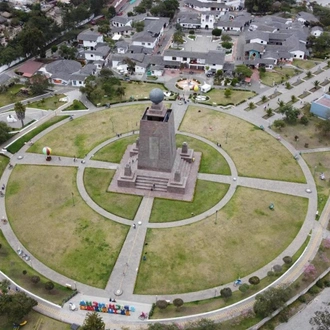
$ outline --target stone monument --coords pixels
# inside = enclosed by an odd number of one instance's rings
[[[193,197],[201,157],[201,153],[196,152],[188,147],[188,145],[185,141],[180,148],[176,148],[174,117],[174,110],[166,108],[163,102],[164,96],[162,89],[156,88],[150,92],[151,105],[147,107],[140,121],[140,127],[139,136],[134,144],[128,146],[109,188],[109,191],[141,195],[149,195],[155,197],[160,197],[190,201]]]

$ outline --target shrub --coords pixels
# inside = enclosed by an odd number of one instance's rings
[[[275,275],[274,271],[270,270],[272,271],[268,271],[267,274],[267,276],[271,277]]]
[[[260,283],[260,281],[259,277],[255,276],[251,276],[253,277],[249,278],[249,280],[248,280],[250,284],[255,285],[256,285]]]
[[[184,302],[181,298],[177,298],[173,300],[173,305],[177,307],[178,310],[184,303]]]
[[[282,266],[280,265],[275,265],[274,264],[273,269],[275,273],[279,273],[282,272]]]
[[[326,287],[330,287],[330,280],[324,280],[324,286]]]
[[[40,277],[35,275],[36,276],[32,276],[31,279],[31,281],[36,284],[39,282],[40,282]]]
[[[156,306],[160,309],[166,309],[168,305],[168,302],[165,300],[159,300],[156,302]]]
[[[45,283],[45,289],[48,291],[52,291],[50,290],[54,289],[54,283],[50,281]]]
[[[319,288],[323,288],[324,287],[324,283],[322,279],[319,279],[316,283],[315,285]]]
[[[221,296],[224,298],[228,298],[232,296],[232,290],[228,287],[225,288],[221,290],[220,291]]]
[[[305,303],[306,301],[306,296],[304,295],[302,295],[298,297],[298,301],[302,303]]]
[[[320,291],[318,287],[314,285],[314,286],[309,289],[308,291],[310,294],[315,295],[319,293]]]
[[[193,30],[189,30],[189,34],[194,35],[195,33],[195,31]]]
[[[280,312],[279,317],[279,321],[282,323],[287,323],[289,319],[288,312],[286,310],[282,310],[284,311]]]
[[[308,117],[304,115],[304,117],[303,115],[300,119],[300,123],[306,126],[308,125],[309,121]]]
[[[282,259],[285,264],[291,264],[292,262],[292,258],[290,256],[286,256]]]
[[[25,271],[24,269],[22,272],[23,275],[26,275],[27,273],[26,269]]]
[[[245,283],[239,286],[239,290],[243,293],[245,293],[247,290],[248,292],[249,286],[247,283]]]

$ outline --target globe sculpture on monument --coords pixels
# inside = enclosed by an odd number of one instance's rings
[[[140,121],[140,126],[139,137],[134,144],[128,146],[109,188],[110,191],[142,195],[146,195],[147,191],[149,196],[160,197],[192,201],[201,157],[201,153],[196,152],[188,147],[188,144],[184,142],[180,148],[176,148],[174,117],[174,110],[166,108],[163,102],[164,94],[161,89],[157,88],[151,91],[149,97],[150,97],[151,105],[147,107]]]

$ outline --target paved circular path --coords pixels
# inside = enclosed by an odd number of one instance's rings
[[[305,222],[296,238],[283,253],[290,255],[300,247],[310,230],[313,229],[312,239],[308,250],[299,261],[312,259],[322,236],[322,227],[326,217],[322,217],[320,222],[315,222],[314,220],[317,203],[316,187],[312,176],[305,162],[301,157],[298,161],[307,179],[307,184],[298,184],[286,182],[238,177],[234,184],[261,189],[285,193],[309,198],[309,206]],[[132,258],[131,254],[125,253],[125,243],[134,241],[139,244],[134,236],[144,237],[147,227],[160,227],[168,224],[150,224],[145,220],[150,214],[153,199],[146,197],[141,204],[136,216],[135,220],[139,220],[142,215],[143,225],[136,230],[130,230],[123,248],[105,291],[87,286],[81,283],[76,283],[80,293],[76,299],[90,296],[92,300],[105,298],[109,296],[109,288],[113,288],[112,283],[123,283],[117,279],[118,273],[123,274],[122,269],[126,263],[127,258]],[[217,311],[203,314],[217,320],[222,320],[238,314],[243,310],[251,308],[254,298],[250,297],[244,301]],[[57,310],[41,301],[37,308],[45,314],[71,322],[75,319],[81,324],[86,312],[68,313],[64,310]],[[28,146],[24,146],[20,152],[12,157],[11,163],[38,164],[44,163],[44,156],[25,153]],[[125,286],[123,301],[133,301],[143,309],[145,306],[142,302],[150,303],[155,301],[156,296],[147,296],[133,295],[134,281],[131,285]],[[62,284],[69,283],[71,280],[53,271],[32,257],[34,268],[52,280]],[[78,173],[82,173],[85,166],[98,167],[106,166],[114,168],[118,165],[101,162],[97,164],[89,158],[85,165],[78,162],[73,164],[71,158],[62,158],[61,162],[50,164],[61,166],[79,166]],[[262,124],[266,126],[265,121],[254,113],[247,118],[246,112],[242,111],[246,105],[225,112],[258,125]],[[213,297],[217,288],[180,295],[185,301],[199,300]],[[14,249],[21,245],[8,224],[2,227],[5,236]],[[290,272],[285,273],[278,281],[289,282],[299,275],[300,268],[297,266],[290,268]],[[201,179],[219,182],[225,182],[233,177],[216,175],[200,174]],[[110,325],[117,323],[124,324],[133,320],[129,318],[116,320],[113,315],[103,315],[106,319],[106,323]],[[268,270],[282,258],[282,254],[270,264],[255,272],[256,276],[263,277]],[[181,122],[186,108],[174,103],[177,117]],[[281,143],[286,146],[293,155],[298,152],[289,144],[282,139]],[[1,181],[6,184],[11,171],[7,168],[4,173]],[[41,133],[38,138],[46,134],[51,130],[65,123],[65,121],[57,124]],[[120,222],[130,225],[132,221],[120,218]],[[324,211],[325,215],[330,212],[329,201]],[[4,199],[0,200],[0,204],[5,211]],[[306,188],[312,189],[312,194],[306,194]],[[275,137],[275,132],[265,129],[269,133]],[[219,205],[208,211],[214,213]],[[182,320],[193,319],[193,316],[182,318]],[[199,221],[194,219],[187,219],[181,221]],[[231,160],[226,158],[226,154],[222,154],[230,164]],[[206,140],[206,142],[214,147],[212,143]],[[171,227],[177,223],[170,223]],[[17,160],[20,155],[23,159]],[[171,295],[164,298],[173,298]],[[189,135],[196,138],[194,134]],[[140,260],[140,257],[134,259]],[[176,119],[176,127],[178,127]]]

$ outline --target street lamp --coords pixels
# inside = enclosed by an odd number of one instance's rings
[[[217,224],[217,222],[218,210],[216,210],[215,224]]]
[[[73,191],[72,193],[72,200],[73,206],[75,206],[74,195]]]

